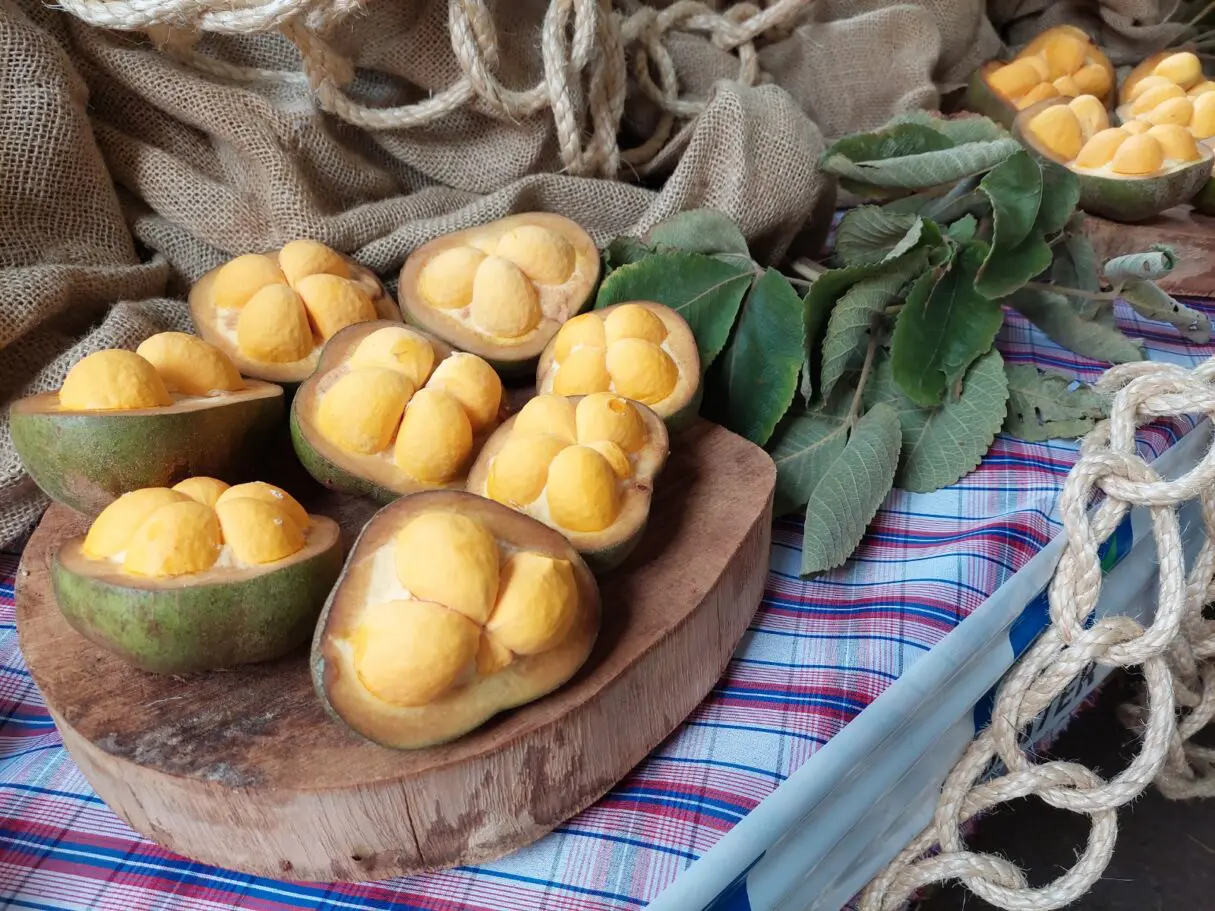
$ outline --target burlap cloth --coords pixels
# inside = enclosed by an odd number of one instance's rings
[[[997,2],[988,15],[979,0],[917,0],[898,4],[845,0],[805,3],[796,20],[753,41],[759,77],[739,82],[741,52],[694,30],[669,29],[660,38],[678,78],[679,97],[706,105],[698,117],[683,116],[635,169],[623,164],[617,180],[573,176],[563,149],[581,135],[558,137],[551,109],[504,118],[478,98],[420,128],[362,129],[320,109],[294,44],[277,31],[245,35],[204,33],[191,53],[230,64],[229,72],[206,71],[170,53],[178,39],[136,31],[102,29],[31,0],[0,1],[0,401],[55,387],[75,360],[101,347],[132,346],[154,331],[191,328],[183,297],[188,284],[232,254],[275,247],[295,237],[310,236],[349,253],[390,279],[413,248],[438,234],[521,210],[545,208],[577,219],[602,243],[617,233],[638,232],[683,207],[714,206],[736,218],[760,258],[774,262],[834,205],[834,190],[815,167],[824,142],[851,131],[876,127],[898,111],[938,105],[939,91],[961,84],[975,65],[1001,51],[995,24],[1026,32],[1044,9],[1049,20],[1076,14],[1069,4]],[[344,91],[365,107],[403,105],[442,91],[460,76],[445,0],[368,0],[339,18],[326,39],[358,68]],[[540,32],[546,0],[487,3],[500,40],[493,72],[503,86],[526,88],[544,77]],[[0,547],[28,532],[46,504],[12,451],[5,408],[0,417]],[[1158,24],[1170,13],[1152,0],[1117,0],[1082,11],[1120,40],[1157,45],[1169,40]],[[661,127],[663,107],[639,91],[632,69],[619,132],[621,146],[642,144]],[[641,3],[617,2],[622,16],[637,14]]]

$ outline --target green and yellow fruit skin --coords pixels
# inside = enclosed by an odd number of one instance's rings
[[[987,81],[987,77],[993,69],[1001,64],[996,61],[990,61],[974,71],[968,81],[964,104],[965,109],[987,117],[1005,128],[1010,128],[1017,115],[1017,110],[997,93]]]
[[[589,658],[599,631],[601,607],[598,587],[589,568],[565,538],[539,522],[492,501],[460,491],[431,490],[404,497],[384,507],[369,520],[358,537],[323,608],[312,642],[310,668],[316,694],[330,717],[359,736],[391,749],[410,750],[446,744],[472,731],[503,711],[532,702],[563,686]],[[497,539],[519,548],[569,562],[578,595],[578,616],[560,644],[545,653],[514,657],[511,663],[485,676],[478,668],[432,702],[400,707],[376,698],[363,684],[349,654],[340,644],[354,633],[359,610],[366,606],[376,555],[383,546],[391,547],[396,534],[414,517],[434,511],[465,516],[482,524]]]
[[[401,270],[398,287],[399,310],[406,323],[417,326],[459,350],[475,354],[487,361],[505,381],[515,383],[526,382],[534,373],[539,356],[561,325],[590,306],[599,283],[601,264],[598,250],[592,238],[575,222],[553,213],[525,212],[439,237],[421,246],[408,257]],[[573,251],[574,271],[559,285],[546,286],[544,282],[536,282],[543,317],[534,329],[515,339],[498,338],[474,328],[466,318],[456,316],[454,311],[465,312],[469,307],[438,307],[428,304],[424,288],[427,269],[435,258],[458,249],[472,248],[493,257],[501,239],[520,228],[541,228],[561,237]]]
[[[1071,169],[1077,176],[1080,188],[1079,206],[1083,211],[1115,221],[1131,223],[1146,220],[1172,207],[1189,201],[1197,195],[1211,177],[1214,154],[1209,147],[1199,142],[1198,149],[1202,157],[1194,162],[1177,166],[1167,172],[1146,177],[1110,176]],[[1014,122],[1013,133],[1030,151],[1044,159],[1067,165],[1045,150],[1026,129],[1027,125],[1034,116],[1049,107],[1066,102],[1062,99],[1051,99],[1021,111]]]
[[[225,580],[217,568],[203,574],[210,582],[189,585],[186,578],[159,580],[82,570],[81,538],[68,539],[57,552],[52,563],[52,581],[58,605],[69,623],[86,638],[141,670],[161,674],[185,674],[272,660],[289,653],[308,641],[325,600],[342,567],[342,549],[336,522],[314,515],[316,543],[284,561],[285,565],[259,572],[242,571]]]
[[[223,398],[196,401],[188,407],[175,406],[129,411],[61,411],[53,407],[54,393],[19,400],[10,408],[10,432],[22,463],[40,489],[53,500],[85,514],[94,515],[123,493],[145,487],[169,486],[188,477],[202,475],[234,482],[249,479],[282,426],[285,408],[282,387],[246,379],[248,388]]]

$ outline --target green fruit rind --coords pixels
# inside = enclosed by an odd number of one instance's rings
[[[601,575],[617,568],[629,558],[644,535],[648,521],[648,515],[634,531],[626,538],[611,545],[602,548],[580,551],[581,556],[593,573]]]
[[[57,552],[52,564],[52,579],[58,605],[70,625],[92,642],[140,669],[159,674],[183,674],[272,660],[288,653],[308,642],[326,598],[340,572],[343,558],[339,535],[330,546],[310,557],[248,578],[190,586],[141,587],[73,571],[64,566]]]
[[[1195,209],[1202,214],[1210,216],[1215,215],[1215,178],[1209,178],[1198,192],[1191,200],[1191,203]]]
[[[385,505],[399,498],[402,494],[343,468],[319,453],[308,440],[301,427],[295,406],[290,411],[289,427],[293,448],[301,464],[317,482],[328,488],[368,498],[381,505]]]
[[[964,104],[965,109],[985,116],[1006,128],[1010,128],[1017,114],[1017,110],[997,94],[986,81],[984,68],[978,68],[972,75],[968,83]]]
[[[212,476],[232,483],[250,479],[262,454],[269,448],[285,414],[283,394],[268,397],[250,398],[193,410],[152,413],[24,411],[15,407],[10,411],[10,430],[19,458],[38,487],[52,499],[82,513],[94,515],[123,493],[145,487],[170,486],[190,476]]]

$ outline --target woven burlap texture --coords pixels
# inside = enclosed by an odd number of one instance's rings
[[[895,4],[854,0],[781,0],[755,5],[548,0],[312,0],[211,4],[198,0],[131,4],[101,0],[66,0],[58,11],[33,0],[0,0],[0,379],[0,401],[58,386],[70,364],[99,347],[133,346],[153,331],[190,327],[183,299],[190,283],[231,255],[274,248],[295,237],[310,236],[345,251],[390,280],[410,251],[439,234],[522,210],[545,209],[571,216],[602,243],[617,233],[639,233],[666,215],[693,206],[715,206],[738,220],[760,259],[775,260],[832,207],[834,190],[815,165],[827,139],[878,125],[899,111],[938,104],[938,87],[956,85],[1002,45],[979,0],[924,0]],[[26,533],[46,505],[10,446],[6,407],[0,417],[0,547]]]

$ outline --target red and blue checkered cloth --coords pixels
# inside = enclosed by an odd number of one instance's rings
[[[12,601],[16,559],[0,556],[0,901],[11,908],[190,911],[236,907],[252,909],[415,909],[425,911],[624,911],[645,905],[981,603],[1059,531],[1054,502],[1078,449],[1073,442],[1026,444],[1001,437],[979,469],[954,486],[927,496],[893,492],[848,566],[810,583],[798,579],[801,520],[777,521],[765,601],[721,681],[684,724],[602,800],[532,846],[495,863],[373,884],[298,884],[261,879],[205,866],[168,853],[134,833],[102,804],[67,755],[19,653]],[[1007,361],[1060,369],[1090,381],[1102,368],[1060,350],[1012,315],[999,341]],[[1187,346],[1170,327],[1145,322],[1120,308],[1122,326],[1146,340],[1153,359],[1192,365],[1215,353],[1215,346]],[[1143,448],[1157,455],[1193,426],[1182,421],[1144,431]]]

